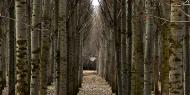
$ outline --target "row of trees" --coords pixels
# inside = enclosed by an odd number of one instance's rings
[[[102,40],[101,49],[103,50],[99,50],[99,54],[103,56],[99,57],[98,72],[111,84],[113,91],[117,92],[120,95],[153,95],[151,94],[160,95],[190,95],[189,84],[189,72],[190,74],[189,65],[189,32],[189,22],[189,4],[190,4],[189,0],[110,0],[101,0],[100,5],[100,14],[102,18],[103,27],[102,31],[106,31],[104,40]]]
[[[91,1],[81,0],[1,0],[0,3],[0,93],[2,95],[2,91],[8,84],[8,95],[47,95],[47,86],[51,84],[56,84],[56,95],[76,95],[81,84],[82,80],[82,49],[83,43],[89,33],[91,25],[92,20],[90,16],[93,8],[91,5]]]

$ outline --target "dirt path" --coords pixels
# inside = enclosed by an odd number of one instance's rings
[[[113,95],[111,89],[111,88],[107,82],[99,76],[97,74],[95,71],[84,71],[83,81],[82,86],[82,88],[80,88],[78,95]]]
[[[78,95],[113,95],[112,93],[111,88],[107,82],[99,76],[97,75],[96,71],[84,71],[84,73],[82,87],[79,92]],[[48,86],[47,95],[55,95],[55,84],[54,84],[50,86]],[[8,87],[6,87],[3,92],[3,95],[8,95]]]

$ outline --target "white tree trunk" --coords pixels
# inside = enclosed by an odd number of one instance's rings
[[[183,75],[182,70],[183,66],[182,61],[183,61],[182,59],[183,53],[182,55],[183,49],[183,33],[183,29],[184,25],[185,24],[176,22],[176,21],[180,21],[182,18],[181,6],[177,6],[180,5],[181,5],[183,0],[172,0],[171,3],[171,29],[170,33],[171,37],[169,41],[170,41],[170,51],[169,64],[170,68],[169,75],[169,95],[183,95]]]
[[[16,16],[16,74],[17,72],[16,78],[17,82],[16,80],[16,95],[29,95],[28,80],[28,68],[29,64],[28,66],[27,53],[27,32],[26,25],[23,23],[27,23],[26,20],[27,20],[26,16],[27,6],[26,0],[16,0],[15,4]]]
[[[32,55],[31,56],[32,60],[31,67],[32,65],[31,70],[31,81],[30,86],[31,90],[30,91],[30,95],[39,95],[39,73],[40,57],[40,43],[41,21],[41,1],[39,0],[33,0],[32,15],[32,28],[33,28],[31,32],[31,51]]]

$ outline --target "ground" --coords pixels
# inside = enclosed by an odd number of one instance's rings
[[[83,79],[82,86],[79,90],[79,91],[78,95],[113,95],[112,92],[110,85],[102,78],[98,75],[96,71],[84,71],[83,74]],[[48,92],[47,92],[48,94],[46,95],[55,95],[55,86],[54,84],[50,86],[48,86]],[[8,87],[6,87],[3,92],[3,95],[9,95],[7,94],[8,90],[7,92],[8,88],[7,90]]]
[[[99,76],[98,76],[96,71],[84,71],[83,81],[82,86],[83,87],[79,89],[79,91],[78,95],[113,95],[112,92],[111,88],[107,82],[102,78]]]

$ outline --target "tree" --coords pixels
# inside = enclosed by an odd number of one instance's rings
[[[182,76],[183,78],[182,71],[183,66],[182,62],[182,58],[183,54],[182,55],[183,47],[183,43],[182,45],[183,39],[183,29],[184,25],[183,24],[178,22],[179,20],[180,22],[182,18],[182,14],[180,10],[181,8],[181,6],[178,6],[182,4],[182,0],[171,0],[171,24],[170,33],[171,37],[169,41],[170,43],[170,49],[169,66],[170,70],[169,71],[169,95],[183,95],[183,81]]]
[[[11,95],[15,95],[15,91],[16,77],[15,73],[16,69],[15,71],[16,56],[15,58],[16,52],[15,54],[16,50],[16,44],[14,43],[16,43],[15,39],[16,41],[15,37],[16,39],[15,34],[16,34],[15,29],[15,21],[11,19],[9,21],[9,34],[8,32],[9,36],[8,35],[9,39],[9,50],[8,57],[9,55],[8,69],[9,67],[8,71],[9,69],[8,74],[8,82],[9,80],[8,84],[9,82],[8,87],[8,94]],[[9,10],[9,17],[15,19],[15,0],[8,0],[8,3],[10,6],[8,10]]]
[[[26,10],[27,5],[26,0],[16,0],[15,2],[16,18],[16,72],[17,74],[16,81],[17,79],[16,84],[16,94],[19,95],[27,95],[29,94],[28,90],[29,92],[28,84],[29,86],[28,81],[28,68],[29,64],[28,66],[27,53],[27,30],[25,24],[27,23],[26,20],[25,14],[27,10]]]
[[[153,56],[152,51],[153,51],[152,47],[153,49],[153,43],[154,35],[153,37],[154,31],[153,32],[154,26],[154,20],[151,16],[155,15],[153,14],[155,7],[154,9],[155,5],[154,3],[156,2],[153,0],[146,0],[145,3],[146,18],[145,21],[146,26],[145,27],[146,34],[145,41],[145,48],[144,63],[144,95],[151,95],[152,87],[152,70]]]
[[[5,9],[6,9],[5,5],[6,1],[2,0],[3,1],[0,1],[0,92],[2,95],[2,91],[6,85],[6,59],[5,61],[6,52],[5,48],[7,48],[6,45],[6,40],[7,42],[6,38],[6,34],[7,32],[5,26],[7,25],[4,18],[2,17],[1,16],[5,15]]]
[[[143,13],[143,7],[144,1],[142,0],[136,0],[134,1],[133,12],[134,16],[133,17],[133,36],[132,34],[133,41],[132,52],[133,50],[132,57],[133,55],[132,62],[132,77],[131,82],[132,80],[132,85],[134,85],[134,89],[132,86],[132,95],[143,95],[143,85],[144,87],[143,83],[144,78],[143,76],[144,68],[142,68],[144,64],[143,65],[144,60],[143,43],[144,23],[143,19],[142,19],[144,14]]]
[[[2,26],[0,23],[0,95],[1,93],[2,95],[3,85],[3,77],[2,64],[3,64],[2,61],[2,55],[3,57],[2,52],[2,28],[1,30]],[[0,21],[1,24],[3,22]],[[1,2],[0,1],[0,3],[1,3]],[[1,17],[0,19],[1,20]]]
[[[59,0],[59,8],[58,13],[59,13],[58,18],[59,22],[58,25],[58,30],[60,34],[60,44],[59,42],[60,46],[60,66],[58,67],[59,69],[58,68],[59,72],[59,85],[58,85],[59,87],[57,88],[59,92],[57,92],[57,95],[67,95],[67,73],[68,75],[67,68],[67,63],[68,65],[67,60],[68,62],[67,55],[67,35],[68,37],[67,32],[66,22],[67,18],[66,19],[67,15],[67,11],[66,10],[67,6],[67,2],[69,1],[65,0]]]
[[[190,40],[189,37],[190,35],[189,30],[189,26],[190,24],[189,23],[185,23],[185,27],[183,28],[185,28],[184,39],[184,62],[185,76],[184,75],[185,79],[185,87],[184,85],[185,89],[184,87],[185,91],[185,95],[189,95],[190,93],[190,63],[189,65],[190,61],[190,58],[189,60],[190,56],[190,54],[189,47],[190,49],[189,44]],[[187,14],[190,13],[189,10],[190,7],[189,6],[185,6],[185,8],[184,9]],[[188,21],[189,19],[189,18],[186,14],[185,16],[185,21]]]
[[[161,32],[159,40],[160,40],[160,59],[161,63],[160,66],[161,64],[160,69],[160,73],[161,89],[161,93],[164,95],[168,95],[169,93],[169,40],[170,26],[170,22],[167,22],[162,25],[161,26]],[[160,17],[170,19],[170,6],[168,6],[165,4],[161,4],[159,8],[160,8],[160,12],[157,13],[161,14],[157,16]],[[167,4],[170,4],[171,0],[163,0],[166,2],[167,2]],[[159,1],[162,2],[164,1],[162,0]],[[161,21],[160,24],[162,23]]]
[[[55,66],[56,70],[55,69],[56,73],[55,72],[56,76],[55,74],[56,77],[56,95],[59,95],[60,89],[60,85],[59,87],[60,83],[60,41],[59,36],[60,38],[59,34],[60,32],[58,30],[59,26],[58,28],[59,14],[59,0],[55,0],[55,46],[56,44],[55,49],[56,49],[55,52],[56,50],[55,54],[56,58],[55,56],[56,60]]]
[[[127,66],[128,64],[127,69],[129,70],[126,70],[127,72],[128,77],[127,75],[128,81],[127,79],[128,83],[128,87],[127,85],[128,93],[129,94],[131,94],[131,72],[132,58],[132,33],[133,35],[132,30],[132,0],[128,0],[127,3],[128,3],[127,6],[128,4],[127,9],[128,9],[127,12],[127,33],[126,31],[127,35],[126,34],[127,38]],[[125,27],[124,25],[123,27]],[[125,22],[125,19],[124,20]]]
[[[31,81],[30,88],[31,86],[30,95],[38,95],[39,93],[39,74],[40,58],[40,43],[41,21],[41,1],[39,0],[33,0],[33,4],[31,5],[33,5],[32,9],[33,7],[32,18],[32,24],[31,39],[31,51],[32,55],[31,56],[32,60],[31,67],[32,65],[31,70]]]
[[[28,84],[32,83],[31,82],[31,26],[30,28],[31,24],[31,18],[32,14],[31,9],[31,0],[28,0],[26,1],[27,5],[27,9],[26,13],[27,21],[27,25],[29,25],[27,28],[27,39],[28,37],[27,42],[27,56],[28,60],[27,58],[28,62],[28,66],[29,64],[28,71],[28,75],[29,73],[28,80]],[[28,85],[29,90],[28,88],[29,91],[27,92],[30,92],[30,85]]]
[[[116,73],[117,77],[117,91],[118,95],[122,95],[122,76],[121,69],[122,71],[121,66],[121,43],[120,38],[121,40],[121,36],[120,33],[121,35],[120,24],[120,19],[121,15],[119,15],[121,14],[117,15],[119,11],[118,5],[119,7],[117,0],[114,0],[114,34],[113,38],[115,39],[115,46],[116,58],[116,62],[117,66],[116,64],[117,71],[117,75]]]
[[[127,23],[131,23],[127,21],[130,21],[127,18],[126,11],[128,12],[129,9],[130,11],[131,7],[130,8],[129,6],[127,11],[127,7],[126,0],[121,0],[121,4],[122,2],[121,7],[121,35],[120,33],[121,37],[121,63],[120,63],[123,68],[121,69],[122,74],[121,78],[122,76],[122,95],[124,95],[128,93],[129,95],[130,90],[128,89],[130,78],[129,73],[130,69],[128,67],[130,63],[128,62],[130,62],[130,58],[128,57],[132,57],[129,55],[131,54],[128,50],[132,49],[130,48],[129,48],[131,44],[131,42],[130,44],[131,40],[130,38],[132,33],[131,32],[133,31],[128,31],[126,30],[132,28],[130,27],[126,27],[127,25],[129,26],[132,24],[128,25]],[[130,0],[128,0],[128,6],[129,4],[130,2],[131,4]],[[127,14],[130,15],[130,14],[131,13]],[[127,35],[128,34],[130,35]],[[127,56],[128,55],[130,56]]]
[[[43,8],[42,15],[42,26],[41,41],[41,48],[40,63],[40,95],[46,95],[47,93],[47,66],[49,63],[49,59],[48,61],[49,56],[50,42],[49,44],[50,40],[50,15],[49,16],[50,12],[49,10],[50,6],[50,0],[46,0],[42,3],[44,3],[43,7],[42,10]]]
[[[3,38],[2,40],[3,36],[3,28],[2,30],[3,26],[2,25],[3,21],[2,23],[3,18],[1,17],[0,18],[0,94],[2,94],[3,86],[3,77],[2,64],[3,64],[2,61],[2,56],[3,56],[2,51],[3,45],[2,47]],[[3,1],[0,1],[0,9],[4,9],[3,8]],[[0,15],[1,16],[1,12]],[[3,10],[0,10],[1,11]]]

